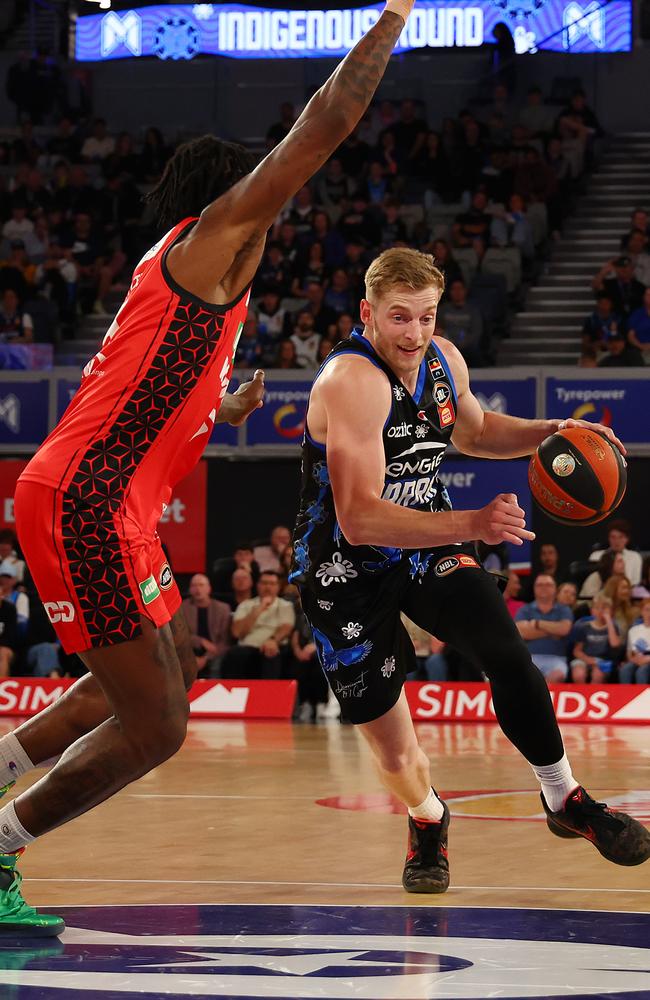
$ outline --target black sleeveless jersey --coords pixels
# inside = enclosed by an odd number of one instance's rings
[[[421,364],[415,393],[411,395],[394,373],[377,354],[367,338],[355,330],[349,338],[338,343],[316,374],[314,382],[332,359],[351,354],[365,357],[385,374],[390,383],[392,395],[391,410],[383,429],[385,464],[383,499],[415,510],[436,511],[452,509],[448,493],[437,477],[456,420],[456,392],[452,376],[442,352],[432,344]],[[320,588],[345,584],[350,591],[364,585],[372,575],[384,572],[406,558],[410,560],[412,577],[424,572],[431,557],[418,551],[387,547],[353,546],[347,542],[337,521],[327,465],[326,448],[311,438],[306,424],[303,442],[301,499],[294,534],[294,561],[290,579],[302,586],[316,585]],[[350,435],[354,438],[354,427],[350,427]]]

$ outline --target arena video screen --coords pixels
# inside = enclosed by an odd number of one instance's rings
[[[191,59],[200,54],[213,54],[242,59],[339,57],[345,54],[379,18],[384,4],[345,10],[309,10],[251,7],[242,4],[200,4],[160,5],[79,17],[76,24],[75,58],[82,62],[153,56],[163,59]],[[427,48],[472,48],[492,41],[492,29],[497,22],[505,21],[511,29],[518,53],[546,50],[576,53],[620,52],[632,49],[632,0],[488,0],[419,0],[397,45],[396,52]]]

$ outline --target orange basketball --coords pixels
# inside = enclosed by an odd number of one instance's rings
[[[602,433],[587,428],[576,427],[559,431],[546,438],[538,447],[529,464],[528,479],[533,498],[540,509],[553,519],[563,524],[593,524],[604,519],[618,506],[625,492],[627,476],[626,463],[618,448]]]

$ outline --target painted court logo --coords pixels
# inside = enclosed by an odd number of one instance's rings
[[[144,605],[147,605],[153,602],[156,598],[160,596],[160,591],[157,583],[153,575],[152,575],[144,581],[139,583],[139,587]]]
[[[114,997],[125,991],[154,1000],[177,997],[281,998],[301,1000],[318,996],[336,1000],[399,1000],[432,997],[441,1000],[498,996],[502,998],[593,997],[611,994],[648,998],[650,916],[628,912],[620,921],[611,913],[563,911],[475,908],[242,906],[193,908],[189,926],[186,906],[153,907],[99,908],[62,909],[68,926],[60,942],[24,944],[18,949],[4,948],[0,969],[0,995],[6,996],[6,987],[19,986],[21,999],[76,1000],[81,996]]]

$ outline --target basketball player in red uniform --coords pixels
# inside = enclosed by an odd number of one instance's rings
[[[251,284],[263,251],[267,231],[282,207],[328,159],[366,111],[415,0],[389,0],[380,18],[309,103],[289,135],[255,168],[244,149],[208,135],[179,148],[150,197],[162,225],[172,227],[137,265],[128,294],[96,355],[85,368],[81,386],[62,419],[26,468],[16,488],[15,511],[19,538],[37,589],[66,652],[78,652],[89,671],[60,701],[0,741],[0,784],[5,790],[31,766],[62,755],[45,777],[0,810],[0,931],[54,936],[64,928],[59,917],[39,914],[22,900],[16,862],[26,844],[97,805],[174,754],[184,742],[188,713],[187,691],[197,671],[176,586],[154,530],[175,483],[197,463],[217,417],[239,423],[262,402],[262,373],[232,396],[226,395],[237,341],[245,319]]]

